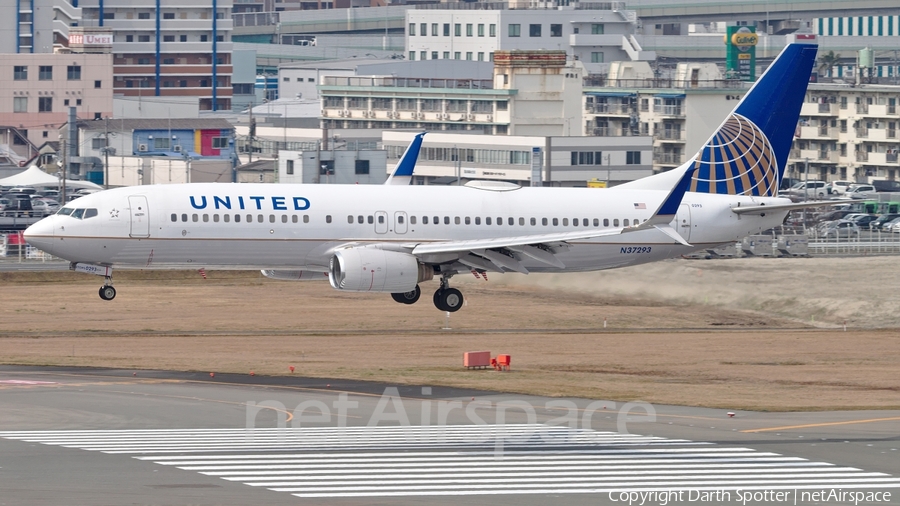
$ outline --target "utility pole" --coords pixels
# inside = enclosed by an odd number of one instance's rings
[[[252,162],[252,158],[254,143],[256,132],[256,121],[253,117],[252,112],[253,108],[253,104],[251,102],[251,106],[249,109],[249,136],[248,163]]]
[[[110,117],[106,116],[105,121],[105,142],[103,151],[104,155],[104,188],[109,189],[109,149],[110,149],[109,142],[109,118]]]

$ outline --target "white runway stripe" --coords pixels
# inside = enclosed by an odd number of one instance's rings
[[[451,496],[505,494],[574,494],[691,488],[700,490],[854,488],[900,488],[900,477],[742,447],[719,446],[703,442],[535,425],[499,426],[303,428],[299,429],[190,429],[168,430],[0,432],[2,438],[106,453],[131,455],[137,459],[306,498],[325,497],[386,497],[442,495]]]

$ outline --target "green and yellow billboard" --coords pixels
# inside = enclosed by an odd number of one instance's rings
[[[744,81],[755,81],[756,55],[755,49],[759,40],[755,26],[728,26],[725,41],[727,51],[726,60],[726,76]]]

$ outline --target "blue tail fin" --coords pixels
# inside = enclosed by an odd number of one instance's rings
[[[816,56],[817,44],[794,44],[787,46],[746,94],[736,108],[692,160],[696,170],[689,191],[703,193],[762,196],[775,196],[784,171],[809,79]]]

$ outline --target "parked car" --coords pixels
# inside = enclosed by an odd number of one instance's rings
[[[900,224],[900,217],[896,218],[896,219],[886,223],[882,225],[882,232],[892,232],[896,231],[896,232],[900,233],[900,228],[896,227]]]
[[[859,227],[853,221],[845,220],[839,220],[829,224],[824,230],[823,237],[827,239],[848,238],[855,239],[859,237]]]
[[[820,192],[819,196],[823,197],[826,195],[843,195],[849,187],[854,182],[850,181],[837,180],[831,182],[826,185],[823,192]]]
[[[779,192],[779,196],[784,196],[802,199],[814,198],[819,197],[820,193],[824,196],[824,189],[826,185],[825,181],[806,181],[798,183],[793,186],[788,190]]]
[[[866,229],[870,228],[870,223],[871,223],[878,219],[877,215],[868,214],[864,214],[855,218],[851,220],[861,229]]]
[[[31,201],[32,210],[40,212],[44,214],[51,214],[56,211],[52,211],[49,204],[45,200],[36,199]]]
[[[4,211],[8,209],[7,208],[11,206],[12,202],[10,199],[6,198],[0,198],[0,211]]]
[[[10,190],[10,193],[25,194],[30,195],[36,193],[36,189],[34,187],[26,186],[22,186],[18,187],[15,187]]]
[[[819,221],[832,221],[844,218],[852,213],[848,210],[832,210],[834,211],[829,211],[818,216]]]
[[[869,224],[870,230],[877,230],[882,231],[884,225],[898,218],[900,218],[900,214],[896,213],[889,214],[883,214],[879,216]]]
[[[888,180],[873,180],[872,185],[877,191],[884,192],[900,192],[900,181]]]
[[[860,184],[851,185],[845,192],[843,196],[848,197],[855,199],[865,199],[874,197],[876,192],[874,185]]]
[[[47,204],[51,213],[55,213],[60,208],[60,204],[56,200],[49,198],[40,198],[39,200]],[[33,198],[32,203],[34,204],[35,200]]]

